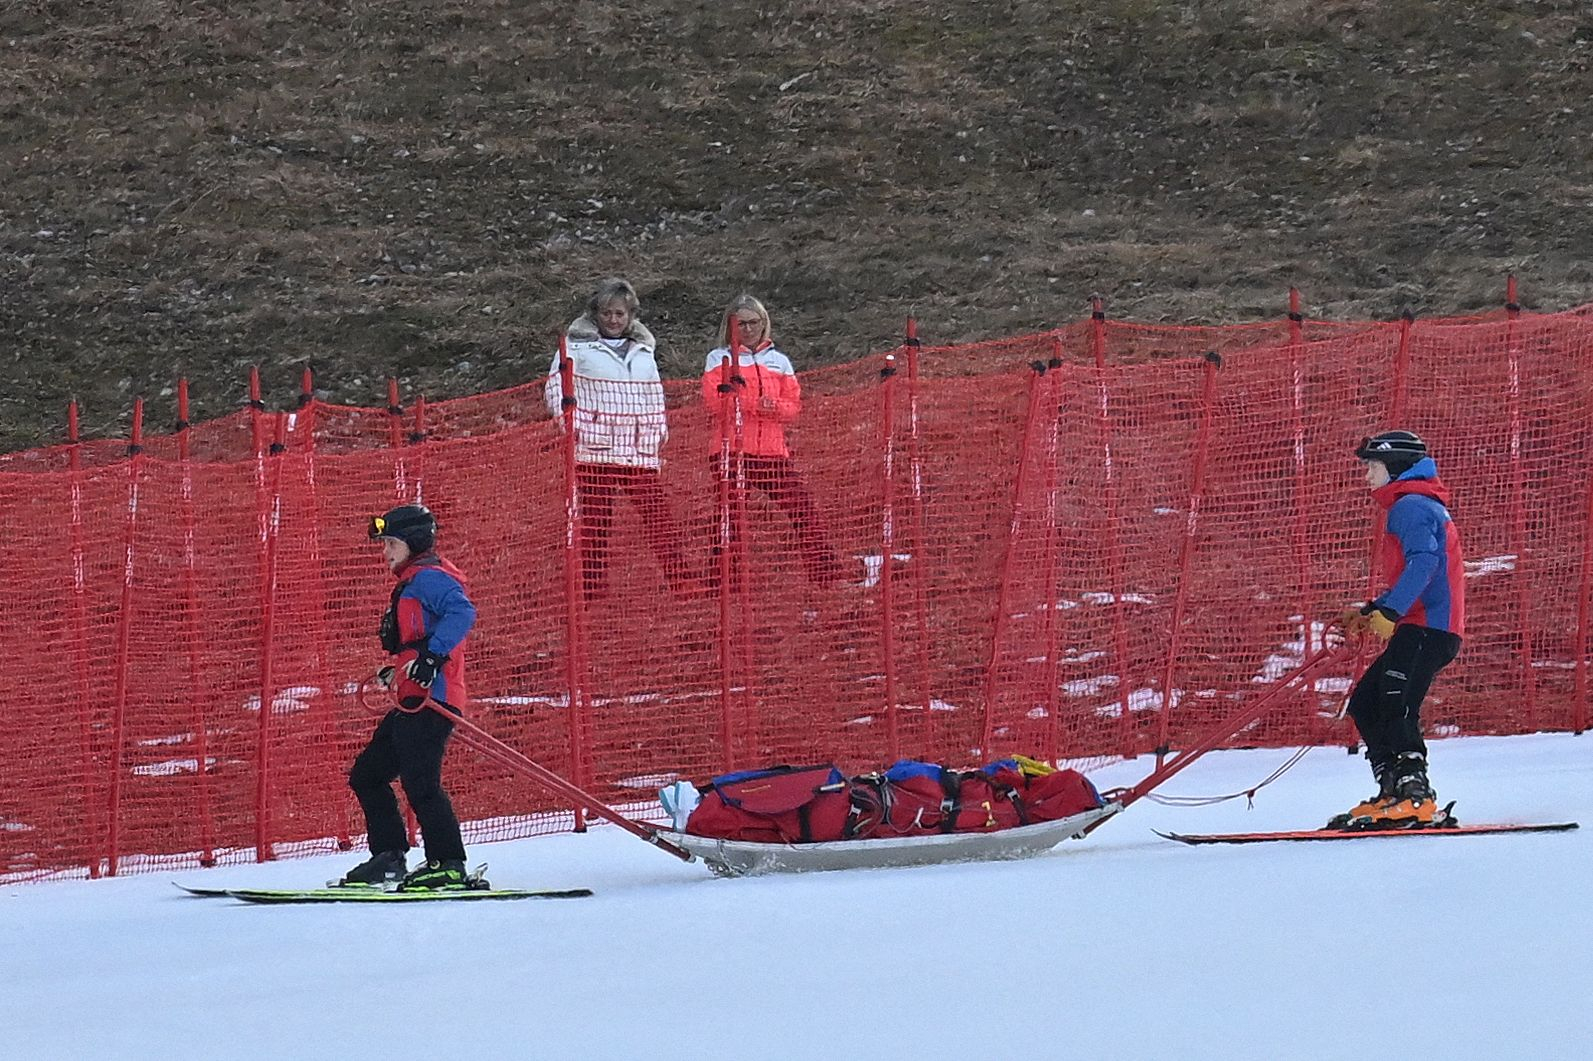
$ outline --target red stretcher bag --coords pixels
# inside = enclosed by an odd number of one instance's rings
[[[725,775],[700,788],[701,799],[687,822],[686,831],[693,835],[749,842],[788,844],[925,835],[956,832],[991,832],[1068,817],[1103,804],[1090,781],[1073,769],[1036,775],[1013,760],[1002,760],[980,769],[959,772],[934,764],[903,760],[885,771],[848,780],[831,763],[810,767],[784,766]]]
[[[785,766],[736,773],[717,778],[701,791],[701,800],[688,819],[686,830],[689,834],[739,841],[773,843],[802,843],[849,839],[872,827],[877,818],[878,800],[870,786],[851,783],[831,763],[802,769]]]

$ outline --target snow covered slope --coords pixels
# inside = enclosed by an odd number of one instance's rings
[[[1087,838],[1030,861],[719,881],[614,829],[473,848],[501,886],[594,887],[595,898],[562,902],[409,907],[258,907],[181,895],[164,875],[9,886],[0,891],[0,997],[4,1002],[3,1054],[26,1058],[293,1059],[348,1058],[795,1059],[1088,1058],[1355,1059],[1583,1058],[1593,1037],[1593,737],[1544,736],[1435,742],[1433,781],[1464,821],[1581,820],[1576,833],[1193,849],[1154,837],[1152,828],[1208,832],[1315,825],[1370,790],[1364,761],[1319,748],[1256,799],[1191,810],[1140,802]],[[318,884],[356,859],[345,856],[177,873],[184,882],[217,886]],[[1215,753],[1175,780],[1178,795],[1244,790],[1281,763],[1286,751]],[[1145,760],[1092,775],[1103,786],[1135,780],[1151,768]]]

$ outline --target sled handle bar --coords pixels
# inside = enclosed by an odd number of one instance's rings
[[[691,861],[695,858],[689,851],[663,838],[649,825],[629,819],[594,796],[527,757],[469,720],[445,708],[429,696],[419,706],[407,707],[397,702],[397,697],[387,690],[391,701],[390,708],[371,703],[369,697],[373,685],[382,686],[379,676],[373,675],[358,686],[357,699],[362,708],[376,714],[385,714],[389,708],[409,713],[430,709],[444,716],[458,728],[461,741],[496,765],[531,778],[547,791],[559,795],[660,849],[684,861]]]
[[[1130,788],[1108,795],[1125,808],[1155,789],[1203,755],[1226,741],[1270,710],[1278,699],[1291,692],[1295,684],[1353,655],[1346,645],[1340,644],[1318,650],[1274,687],[1239,710],[1216,724],[1190,743],[1188,748]],[[1087,833],[1107,819],[1098,819],[1083,831]]]

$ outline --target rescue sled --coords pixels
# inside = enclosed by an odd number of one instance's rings
[[[870,784],[880,784],[880,774],[846,779],[832,766],[797,769],[781,767],[717,778],[712,785],[721,806],[750,811],[766,820],[747,836],[711,835],[689,832],[692,809],[660,797],[673,829],[631,820],[589,793],[538,764],[473,723],[427,699],[418,709],[398,705],[400,710],[436,710],[458,726],[460,740],[499,766],[529,776],[549,792],[570,799],[580,812],[588,811],[683,861],[702,860],[716,876],[731,877],[770,873],[894,867],[1028,858],[1047,852],[1065,839],[1084,836],[1251,723],[1320,672],[1347,657],[1347,649],[1340,645],[1321,648],[1265,693],[1249,701],[1133,787],[1100,792],[1076,771],[1053,769],[1018,756],[1019,766],[1042,766],[1040,773],[1062,784],[1025,781],[1021,793],[1009,776],[1006,759],[968,773],[904,760],[884,773],[887,781],[898,768],[910,768],[893,782],[910,791],[914,777],[954,775],[992,790],[989,798],[961,799],[946,786],[918,790],[918,801],[888,800],[871,805],[865,795]],[[726,785],[760,780],[778,774],[787,784],[725,792]],[[368,679],[359,689],[359,703],[374,711],[388,710],[367,702],[367,692],[378,679]],[[1087,805],[1068,806],[1057,800],[1079,795],[1087,790]],[[829,795],[823,808],[807,806],[811,798]],[[683,780],[670,787],[705,794]]]
[[[699,858],[718,877],[738,877],[780,872],[802,872],[929,865],[947,863],[1021,859],[1043,854],[1068,838],[1080,837],[1090,828],[1121,810],[1122,804],[1111,802],[1069,817],[990,832],[954,833],[791,844],[753,842],[704,837],[664,828],[655,830],[661,838]]]
[[[804,806],[799,813],[802,842],[792,842],[790,812],[804,797],[800,790],[770,788],[754,797],[744,792],[726,793],[724,783],[742,784],[778,770],[717,779],[713,786],[725,804],[761,811],[783,835],[779,841],[704,835],[689,822],[690,809],[672,800],[663,800],[675,827],[650,830],[664,846],[700,858],[716,876],[729,877],[772,873],[925,865],[942,863],[1021,859],[1045,853],[1067,838],[1083,837],[1269,710],[1280,699],[1344,657],[1345,649],[1336,647],[1320,649],[1284,680],[1191,742],[1190,748],[1167,761],[1133,787],[1095,795],[1092,806],[1070,809],[1044,820],[998,826],[993,817],[1006,803],[978,801],[973,829],[930,830],[932,822],[915,811],[912,824],[923,826],[915,835],[881,835],[881,824],[860,824],[870,810],[856,799],[833,802],[823,814]],[[784,770],[783,781],[817,773],[812,793],[843,792],[838,773],[827,777],[822,769]],[[882,821],[892,829],[906,826],[887,800]],[[967,776],[983,775],[1001,788],[999,762]],[[843,817],[843,839],[833,840],[817,826],[833,830]],[[990,828],[978,828],[979,815],[991,815]],[[919,806],[928,809],[933,803],[933,787]],[[855,796],[862,778],[854,778],[850,792]]]

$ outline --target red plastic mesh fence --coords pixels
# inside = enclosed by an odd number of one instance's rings
[[[778,454],[750,389],[703,397],[697,386],[575,381],[576,406],[552,418],[543,384],[405,411],[343,409],[311,401],[289,415],[252,409],[112,455],[107,444],[54,448],[0,469],[1,555],[17,607],[0,617],[4,643],[29,646],[29,679],[10,690],[0,747],[12,773],[0,796],[0,875],[103,874],[171,863],[272,857],[357,843],[362,826],[343,777],[374,724],[354,690],[380,662],[373,629],[391,586],[363,519],[401,501],[424,501],[439,516],[442,551],[466,572],[481,615],[468,647],[472,719],[540,764],[639,814],[662,783],[770,763],[832,760],[858,771],[907,755],[962,764],[1016,752],[1083,765],[1178,746],[1281,677],[1321,641],[1323,620],[1369,592],[1376,515],[1350,451],[1361,436],[1396,423],[1421,432],[1436,453],[1468,551],[1469,632],[1461,660],[1439,680],[1424,716],[1434,735],[1585,728],[1593,548],[1593,318],[1571,314],[1265,332],[1262,344],[1209,329],[1112,332],[1103,321],[967,349],[916,349],[803,378],[804,400]],[[461,746],[449,756],[448,783],[472,841],[571,827],[575,810]],[[1352,675],[1321,679],[1234,742],[1274,745],[1351,741],[1339,712]],[[1149,345],[1176,356],[1121,363]]]
[[[1398,331],[1399,322],[1336,322],[1303,318],[1238,325],[1197,326],[1148,324],[1112,320],[1102,316],[1064,325],[1051,331],[968,344],[920,347],[918,365],[923,378],[962,377],[1010,371],[1015,364],[1060,357],[1070,362],[1118,364],[1265,348],[1292,342],[1310,342],[1364,332]],[[430,403],[423,398],[401,405],[396,382],[389,381],[389,404],[380,408],[339,405],[315,399],[307,377],[294,409],[286,418],[286,441],[293,449],[314,448],[326,454],[400,446],[420,441],[480,436],[547,419],[542,380],[506,389]],[[255,413],[263,409],[257,377],[249,389],[253,407],[189,426],[186,435],[191,459],[218,461],[248,459],[254,452]],[[126,440],[98,439],[0,454],[0,471],[64,471],[74,458],[85,468],[116,463],[127,457]],[[878,371],[873,357],[805,372],[804,389],[816,396],[872,387]],[[1503,309],[1482,314],[1422,320],[1418,329],[1481,323],[1513,315],[1521,321],[1585,318],[1593,314],[1592,304],[1552,314],[1531,314]],[[164,459],[180,459],[182,416],[170,433],[150,432],[143,440],[146,454]],[[666,381],[669,408],[695,400],[696,382]]]

